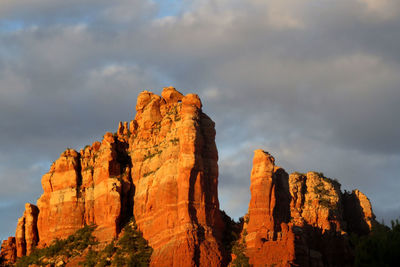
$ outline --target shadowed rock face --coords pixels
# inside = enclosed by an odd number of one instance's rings
[[[135,119],[129,122],[120,122],[116,134],[106,133],[102,141],[86,147],[79,152],[69,149],[62,153],[42,179],[43,193],[36,205],[26,204],[23,216],[19,219],[15,238],[10,238],[2,243],[1,255],[6,261],[15,262],[16,258],[30,254],[35,246],[46,247],[58,238],[64,239],[86,225],[97,224],[94,234],[99,241],[106,243],[118,236],[123,225],[133,216],[144,237],[153,249],[151,266],[225,266],[229,264],[229,257],[221,244],[232,237],[229,230],[242,231],[241,240],[245,241],[247,255],[254,266],[288,266],[292,264],[302,266],[345,266],[352,263],[352,253],[346,238],[348,231],[364,234],[369,232],[374,221],[371,205],[367,197],[357,190],[343,195],[340,190],[340,184],[316,172],[287,174],[284,169],[275,165],[275,159],[269,154],[261,150],[255,150],[251,175],[251,199],[245,221],[239,224],[234,224],[226,214],[223,222],[218,199],[218,154],[215,142],[215,124],[202,110],[201,100],[194,94],[183,95],[173,88],[164,88],[161,97],[145,90],[137,98]]]
[[[375,222],[375,215],[373,214],[371,204],[369,200],[363,193],[358,190],[354,190],[350,193],[346,192],[343,196],[344,204],[344,217],[348,225],[349,232],[354,232],[361,235],[369,233],[370,230]]]
[[[301,266],[351,266],[353,261],[353,255],[347,239],[347,231],[367,234],[371,229],[374,218],[369,200],[360,192],[356,190],[351,194],[341,194],[339,183],[316,172],[310,172],[306,174],[294,173],[288,176],[283,169],[274,165],[274,159],[269,153],[257,149],[254,154],[253,167],[251,175],[251,198],[247,217],[249,222],[244,224],[243,231],[250,263],[256,266],[263,266],[267,264],[274,264],[278,266],[290,266],[295,263]],[[351,210],[360,211],[351,216]]]

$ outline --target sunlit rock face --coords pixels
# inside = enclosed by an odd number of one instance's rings
[[[151,263],[155,266],[219,266],[225,261],[221,243],[222,234],[224,227],[220,214],[217,189],[218,181],[218,155],[216,147],[214,122],[202,112],[202,102],[196,94],[183,95],[173,88],[164,88],[161,97],[145,90],[138,96],[135,119],[130,122],[120,122],[116,134],[106,133],[102,141],[94,143],[78,152],[68,148],[52,165],[48,173],[42,177],[43,195],[38,199],[35,225],[31,224],[28,209],[19,221],[16,233],[16,249],[18,257],[29,254],[33,245],[47,246],[57,239],[66,238],[85,225],[90,224],[98,225],[94,233],[98,240],[105,242],[110,241],[118,235],[123,225],[133,215],[140,229],[154,250]],[[31,238],[34,227],[37,235]]]
[[[37,244],[39,239],[38,234],[37,225],[39,209],[34,205],[29,203],[25,203],[25,210],[23,216],[19,219],[17,224],[15,240],[16,244],[16,254],[18,258],[25,255],[29,255]]]
[[[269,153],[257,149],[254,154],[253,167],[251,174],[251,198],[248,212],[242,233],[246,241],[247,253],[251,263],[255,266],[263,266],[268,263],[277,266],[290,266],[294,265],[305,266],[351,266],[353,261],[353,254],[347,239],[347,231],[354,232],[360,231],[369,232],[374,222],[374,218],[369,200],[360,192],[356,190],[351,194],[340,192],[340,185],[337,181],[324,177],[322,173],[310,172],[306,174],[295,173],[288,175],[282,168],[274,166],[275,160]],[[350,215],[352,209],[360,211],[354,215]]]
[[[150,265],[155,266],[227,266],[232,256],[223,244],[232,229],[241,234],[240,239],[245,241],[245,252],[252,266],[350,266],[353,261],[353,255],[347,239],[348,233],[368,234],[375,220],[369,199],[358,190],[342,194],[339,183],[316,172],[288,174],[283,168],[276,166],[274,157],[262,150],[255,150],[251,175],[251,201],[243,223],[235,224],[226,214],[223,221],[218,199],[218,154],[215,142],[215,124],[202,110],[202,102],[196,94],[183,95],[172,87],[163,89],[161,96],[145,91],[139,94],[136,105],[136,117],[129,122],[120,122],[115,133],[106,133],[101,141],[85,147],[79,152],[67,148],[51,166],[49,172],[42,177],[43,193],[36,205],[26,204],[24,214],[18,221],[15,237],[11,237],[2,243],[1,257],[9,262],[14,262],[19,257],[30,254],[35,247],[46,247],[56,239],[64,239],[86,225],[96,224],[94,234],[101,243],[108,243],[118,236],[126,222],[133,217],[153,251]]]
[[[130,130],[129,151],[132,162],[132,179],[135,187],[134,204],[134,214],[138,225],[154,250],[152,258],[152,266],[219,266],[223,259],[219,246],[223,225],[220,215],[217,188],[218,168],[217,163],[218,155],[215,143],[215,135],[214,122],[201,111],[202,104],[198,96],[191,94],[184,96],[172,88],[164,88],[161,97],[145,91],[139,95],[136,107],[137,114],[134,122],[129,123],[136,127]]]
[[[96,237],[102,241],[108,241],[116,237],[120,230],[122,220],[133,212],[129,211],[129,198],[132,198],[132,186],[130,178],[130,169],[127,159],[123,160],[126,153],[122,152],[119,156],[119,141],[110,133],[106,133],[102,142],[96,142],[91,146],[87,146],[79,153],[72,149],[67,149],[52,165],[49,172],[43,176],[42,181],[44,192],[38,201],[38,207],[40,211],[38,221],[39,243],[42,247],[48,245],[56,238],[65,238],[87,224],[94,224],[98,226],[95,232]]]
[[[295,236],[291,228],[292,224],[288,224],[290,217],[289,209],[290,201],[288,183],[288,175],[282,168],[275,166],[275,159],[268,153],[261,150],[256,150],[254,154],[253,165],[251,176],[251,198],[247,217],[242,236],[244,233],[247,249],[247,254],[250,259],[250,264],[257,266],[263,266],[266,264],[288,266],[295,259]]]

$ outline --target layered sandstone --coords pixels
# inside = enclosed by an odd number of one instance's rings
[[[290,266],[294,265],[305,266],[350,266],[352,262],[352,251],[347,240],[347,232],[368,233],[374,221],[374,217],[369,200],[360,192],[356,190],[351,194],[340,192],[340,185],[337,181],[324,177],[322,173],[310,172],[306,174],[294,173],[288,176],[283,169],[274,165],[275,160],[269,153],[257,149],[254,154],[253,167],[251,174],[251,198],[247,218],[242,235],[245,239],[248,257],[254,266],[263,266],[268,263],[277,266]],[[357,214],[351,213],[358,210]]]
[[[102,142],[96,142],[91,146],[87,146],[79,153],[72,149],[67,149],[52,165],[49,172],[43,176],[42,181],[44,193],[38,201],[39,210],[38,229],[40,240],[40,246],[47,246],[56,238],[66,238],[85,225],[94,224],[98,226],[95,233],[99,241],[108,241],[116,237],[120,230],[122,219],[133,213],[129,211],[128,198],[132,197],[132,186],[130,178],[130,169],[124,156],[124,152],[119,151],[119,142],[113,134],[106,133]]]
[[[135,127],[130,130],[129,151],[132,162],[132,179],[135,186],[134,207],[134,215],[139,228],[154,250],[152,257],[152,266],[219,266],[223,260],[219,242],[223,228],[223,224],[220,216],[217,189],[218,168],[217,164],[218,156],[214,139],[215,135],[214,122],[201,111],[202,105],[198,96],[191,94],[184,96],[172,88],[165,88],[161,97],[146,91],[139,95],[136,107],[137,114],[134,122],[129,123]]]
[[[42,181],[42,185],[44,192],[37,202],[37,205],[40,211],[38,219],[38,231],[40,239],[40,245],[43,246],[49,245],[55,238],[64,238],[68,236],[84,226],[83,215],[84,211],[83,206],[83,202],[79,197],[79,187],[81,183],[79,154],[74,149],[68,149],[61,154],[60,158],[53,163],[48,173],[43,176]]]

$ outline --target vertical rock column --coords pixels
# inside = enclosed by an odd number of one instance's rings
[[[250,191],[251,191],[251,198],[248,211],[248,223],[245,223],[242,235],[246,243],[246,253],[249,258],[250,263],[254,266],[263,266],[267,265],[282,266],[291,266],[295,258],[295,236],[291,228],[291,224],[286,223],[290,217],[290,213],[289,208],[290,202],[288,180],[288,175],[283,169],[274,165],[274,158],[268,153],[261,150],[256,150],[254,154]]]
[[[40,246],[50,245],[55,238],[65,238],[84,226],[84,204],[80,196],[81,177],[80,168],[80,156],[74,149],[68,149],[62,153],[59,159],[55,161],[51,167],[49,172],[43,176],[42,181],[44,192],[38,201],[37,204],[40,211],[38,219],[38,229],[40,240]]]
[[[25,211],[23,217],[19,218],[16,230],[16,239],[15,237],[16,245],[16,253],[17,257],[21,257],[26,255],[30,255],[33,249],[37,244],[39,240],[38,233],[37,224],[39,209],[34,205],[26,202],[25,207]]]
[[[134,213],[138,225],[154,250],[151,262],[151,266],[220,266],[223,257],[219,245],[220,236],[223,226],[219,211],[219,205],[217,193],[217,183],[218,171],[217,162],[218,156],[215,144],[215,134],[214,123],[201,110],[201,102],[197,95],[191,94],[184,96],[173,88],[164,88],[161,97],[145,91],[139,95],[136,107],[137,112],[135,120],[131,122],[130,153],[132,164],[132,178],[135,186]]]

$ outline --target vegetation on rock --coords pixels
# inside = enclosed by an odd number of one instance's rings
[[[139,231],[135,222],[132,220],[124,227],[122,236],[116,241],[113,241],[109,244],[101,251],[97,251],[90,249],[85,258],[85,261],[81,263],[83,266],[92,267],[114,266],[118,267],[122,266],[137,267],[148,266],[150,262],[150,258],[153,250],[148,244],[147,240],[144,239],[142,233]]]
[[[20,267],[28,266],[32,264],[43,266],[49,264],[54,264],[68,258],[76,256],[81,255],[84,250],[88,247],[95,245],[98,243],[95,238],[92,234],[95,228],[94,225],[87,225],[75,233],[67,238],[62,240],[56,239],[50,246],[40,249],[34,249],[32,253],[28,256],[24,256],[18,259],[16,265],[17,267],[22,266]]]

